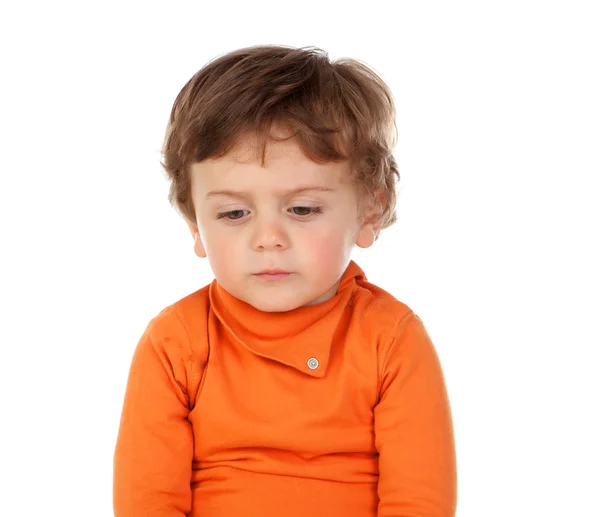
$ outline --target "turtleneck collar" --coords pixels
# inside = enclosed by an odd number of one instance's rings
[[[234,297],[215,280],[209,285],[209,295],[211,307],[218,321],[227,333],[239,344],[256,354],[290,366],[315,377],[323,377],[327,368],[331,347],[339,324],[357,286],[356,278],[366,280],[364,273],[354,261],[350,261],[340,280],[336,295],[324,302],[315,305],[305,306],[286,312],[264,312]]]

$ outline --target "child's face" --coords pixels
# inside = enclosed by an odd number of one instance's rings
[[[254,151],[247,138],[225,157],[193,164],[191,168],[192,195],[196,213],[196,224],[189,225],[195,240],[195,252],[200,257],[208,257],[215,278],[230,294],[262,311],[278,312],[323,302],[335,295],[340,278],[348,264],[353,246],[368,247],[374,242],[376,228],[370,223],[361,224],[358,213],[356,188],[351,181],[348,163],[317,164],[305,156],[294,140],[268,144],[264,169],[254,156]],[[256,276],[267,269],[279,269],[289,273],[280,277]],[[322,190],[290,191],[303,187],[317,187]],[[239,197],[231,193],[217,193],[224,190],[239,193]]]

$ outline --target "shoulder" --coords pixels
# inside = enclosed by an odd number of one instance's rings
[[[354,311],[370,326],[377,328],[384,334],[388,334],[400,324],[400,322],[414,315],[414,313],[410,307],[382,288],[369,282],[365,279],[358,279],[352,302]]]
[[[390,354],[402,354],[408,352],[414,346],[420,347],[429,341],[429,337],[421,320],[409,305],[401,301],[384,289],[363,279],[358,279],[352,303],[353,316],[361,327],[361,334],[371,343],[376,343],[379,371],[383,371],[390,358]]]
[[[208,358],[209,349],[207,333],[208,295],[208,285],[167,306],[152,318],[148,324],[141,341],[140,353],[143,354],[145,350],[154,350],[151,354],[161,357],[164,364],[169,364],[175,378],[186,391],[189,398],[190,410],[194,407],[195,401]]]
[[[208,285],[172,303],[164,308],[149,321],[146,331],[154,342],[159,342],[166,346],[169,342],[173,352],[176,347],[180,353],[184,353],[187,360],[204,356],[207,347],[206,324],[209,304],[208,297]]]
[[[151,319],[149,326],[156,332],[171,332],[191,327],[193,327],[202,316],[207,314],[208,308],[208,286],[206,286],[176,301],[165,307]]]

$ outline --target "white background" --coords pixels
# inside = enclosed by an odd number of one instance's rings
[[[209,59],[239,47],[264,43],[322,47],[334,58],[348,56],[368,62],[390,85],[397,101],[399,142],[396,154],[401,172],[397,225],[384,231],[376,246],[353,256],[370,278],[410,306],[424,321],[442,360],[453,411],[458,459],[459,517],[600,516],[599,377],[597,370],[599,331],[600,35],[597,2],[520,0],[497,2],[239,2],[23,2],[1,8],[0,183],[0,348],[0,516],[107,516],[112,514],[112,460],[130,358],[146,323],[164,307],[212,280],[208,263],[195,257],[187,227],[167,201],[168,185],[159,163],[162,138],[172,103],[184,83]]]

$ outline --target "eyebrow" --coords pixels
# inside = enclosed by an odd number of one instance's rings
[[[227,190],[215,190],[207,193],[205,197],[207,199],[211,197],[220,195],[225,196],[233,197],[243,199],[249,199],[250,196],[246,192]],[[309,191],[333,192],[336,190],[328,187],[316,186],[307,186],[305,187],[301,187],[285,191],[281,191],[283,195],[289,195]]]

